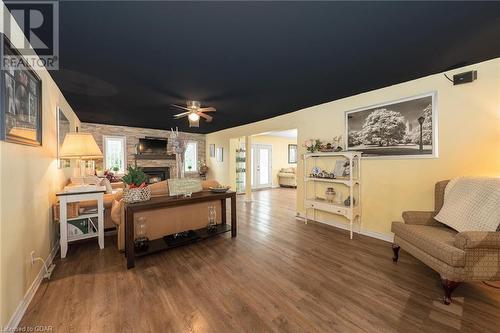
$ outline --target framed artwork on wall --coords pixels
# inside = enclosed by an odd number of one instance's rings
[[[57,149],[58,168],[65,168],[70,167],[70,160],[66,159],[59,159],[59,153],[60,149],[64,141],[65,135],[71,131],[71,127],[70,122],[64,113],[61,108],[57,107],[56,110],[56,122],[57,140],[57,144],[56,151]]]
[[[223,149],[222,147],[218,147],[217,149],[216,147],[216,161],[219,162],[223,162]]]
[[[288,163],[291,164],[296,164],[297,162],[297,145],[295,144],[289,144],[288,147]]]
[[[436,92],[420,95],[349,111],[345,113],[345,125],[347,141],[347,150],[363,151],[363,158],[433,158],[438,157],[436,96]]]
[[[19,58],[16,63],[23,63],[24,65],[15,67],[11,66],[3,69],[0,76],[0,88],[1,122],[0,133],[1,139],[10,142],[27,145],[37,146],[41,146],[42,142],[42,135],[41,80],[25,61],[23,62],[21,54],[16,50],[6,38],[2,34],[3,52],[1,56],[3,61],[5,57],[14,58]]]
[[[215,144],[210,144],[209,146],[209,150],[210,156],[211,158],[215,157]]]

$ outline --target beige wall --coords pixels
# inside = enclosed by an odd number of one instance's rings
[[[344,115],[345,111],[433,91],[437,91],[437,101],[439,149],[439,158],[431,159],[377,159],[363,160],[362,167],[363,184],[362,189],[363,211],[362,226],[364,230],[386,234],[390,232],[391,221],[400,220],[401,212],[405,210],[428,210],[433,208],[433,186],[436,181],[462,175],[490,175],[500,176],[500,58],[447,72],[451,75],[462,71],[474,69],[478,70],[478,80],[469,84],[454,86],[441,74],[434,75],[338,100],[262,121],[213,133],[207,135],[207,145],[214,143],[220,146],[228,146],[230,138],[259,133],[298,128],[299,155],[305,153],[301,143],[310,138],[329,140],[335,135],[344,134]],[[224,182],[228,182],[228,163],[216,163],[207,157],[211,174]],[[298,198],[302,198],[303,182],[298,176]],[[304,214],[302,199],[297,201],[297,212]],[[328,221],[341,222],[337,216],[328,216]],[[303,164],[299,159],[298,169],[299,176],[303,171]]]
[[[51,206],[55,201],[55,191],[60,190],[73,170],[69,169],[57,169],[56,154],[56,106],[61,107],[73,126],[78,125],[78,119],[46,70],[36,72],[42,80],[42,122],[43,128],[42,147],[32,147],[0,141],[0,256],[0,282],[1,286],[0,323],[2,327],[8,323],[32,283],[43,266],[38,262],[31,266],[30,259],[30,252],[34,249],[36,256],[47,258],[57,240],[55,236],[56,225],[51,221]],[[0,7],[4,11],[3,2]],[[15,33],[21,34],[20,30]]]
[[[279,186],[278,178],[278,174],[281,168],[297,167],[297,164],[288,164],[288,144],[297,144],[297,140],[292,138],[288,138],[269,135],[258,135],[252,137],[252,144],[266,144],[272,146],[272,186],[275,187]]]

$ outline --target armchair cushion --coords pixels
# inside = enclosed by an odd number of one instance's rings
[[[291,168],[281,168],[280,173],[288,173],[295,174],[295,168],[293,167],[289,167]]]
[[[398,222],[392,222],[392,230],[396,235],[429,255],[434,257],[451,266],[457,267],[461,267],[465,266],[465,251],[455,246],[455,237],[457,232],[450,228],[425,225],[418,225],[406,224]]]
[[[279,177],[284,178],[294,178],[296,177],[295,174],[291,173],[279,172],[278,175]]]
[[[464,249],[481,248],[500,249],[500,232],[469,231],[467,232],[461,232],[456,235],[455,240],[455,246],[461,249],[466,250]]]
[[[428,225],[439,226],[443,227],[445,225],[443,225],[434,219],[435,212],[425,211],[405,211],[402,215],[403,219],[406,224],[419,225]]]

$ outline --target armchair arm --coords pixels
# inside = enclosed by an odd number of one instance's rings
[[[438,225],[440,224],[436,221],[435,221],[433,217],[434,217],[435,213],[430,211],[405,211],[402,215],[403,219],[406,224],[419,225]]]
[[[473,231],[459,232],[455,237],[455,246],[463,250],[467,249],[478,248],[493,248],[500,249],[500,232]]]

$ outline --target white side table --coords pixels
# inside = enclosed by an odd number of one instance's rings
[[[60,203],[60,245],[61,259],[66,257],[69,242],[85,239],[97,237],[100,249],[104,249],[104,216],[103,195],[106,191],[106,187],[99,187],[94,191],[76,192],[64,191],[56,193],[56,196],[59,197]],[[68,228],[67,226],[68,220],[88,219],[97,217],[98,221],[97,232],[94,232],[90,226],[87,234],[72,236],[68,237]],[[97,213],[89,214],[83,214],[71,219],[67,219],[67,204],[73,202],[87,201],[88,200],[97,200]]]

